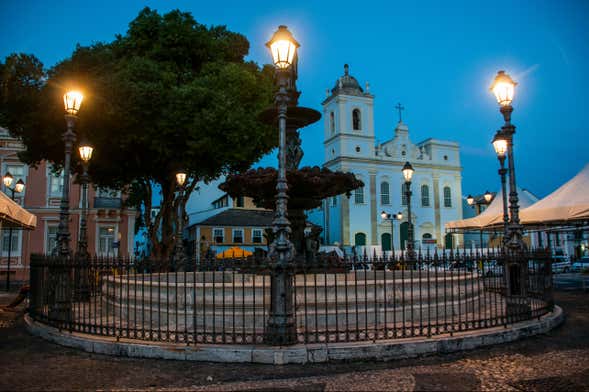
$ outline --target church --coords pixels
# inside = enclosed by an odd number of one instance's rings
[[[351,172],[366,185],[355,191],[349,198],[343,195],[324,200],[322,207],[309,212],[308,219],[323,228],[323,243],[328,244],[338,243],[344,246],[366,246],[379,247],[383,250],[391,250],[391,239],[396,250],[406,247],[408,229],[407,216],[407,200],[403,193],[404,179],[401,170],[405,162],[410,162],[414,169],[411,187],[411,205],[415,244],[416,248],[448,247],[460,245],[458,236],[445,235],[444,226],[446,222],[462,218],[462,202],[460,149],[458,143],[432,138],[415,143],[410,138],[409,128],[400,118],[390,140],[377,144],[374,126],[374,97],[367,88],[363,89],[355,78],[349,74],[347,63],[344,67],[344,75],[338,78],[333,88],[327,91],[327,98],[322,102],[324,123],[324,167],[334,171]],[[382,211],[394,217],[399,212],[403,213],[401,220],[382,219]]]

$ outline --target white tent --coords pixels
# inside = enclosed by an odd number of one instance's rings
[[[498,191],[493,200],[486,210],[474,217],[460,220],[447,222],[445,225],[446,230],[479,230],[494,226],[498,226],[503,224],[503,210],[502,191]],[[535,203],[538,199],[533,196],[530,192],[518,188],[519,208],[524,208],[530,206]]]
[[[37,220],[36,216],[32,214],[20,206],[4,193],[0,192],[0,223],[5,226],[21,227],[25,229],[34,229],[36,226]]]
[[[520,213],[520,222],[525,225],[542,224],[558,224],[571,223],[576,221],[589,220],[589,162],[577,175],[549,195],[528,208],[523,209]]]

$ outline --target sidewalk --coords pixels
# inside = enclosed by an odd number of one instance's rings
[[[0,378],[0,390],[93,390],[97,389],[174,391],[181,390],[331,391],[348,390],[365,391],[396,390],[538,390],[542,391],[565,390],[589,390],[589,296],[581,291],[555,292],[555,299],[567,314],[567,323],[548,334],[505,345],[481,349],[469,352],[384,363],[371,362],[292,366],[197,363],[113,357],[91,354],[58,346],[28,335],[24,328],[21,308],[20,313],[0,312],[0,366],[5,377]],[[8,303],[13,296],[0,295],[0,304]]]

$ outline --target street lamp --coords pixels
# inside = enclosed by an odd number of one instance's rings
[[[291,262],[294,257],[294,247],[289,238],[291,230],[287,214],[288,187],[286,177],[286,131],[287,107],[290,100],[289,91],[297,77],[296,67],[297,59],[297,50],[300,46],[285,25],[281,25],[266,45],[270,50],[275,68],[278,90],[275,95],[275,102],[278,114],[279,140],[276,209],[273,224],[274,239],[268,253],[269,260],[273,262],[273,268],[271,280],[271,305],[267,328],[267,340],[273,344],[292,344],[296,342],[296,329],[294,317],[292,270]]]
[[[500,164],[500,168],[498,171],[501,179],[502,193],[503,219],[503,242],[505,246],[508,236],[508,228],[509,220],[508,207],[506,183],[506,178],[507,170],[505,167],[505,161],[507,150],[507,141],[500,130],[496,132],[496,133],[493,139],[492,144],[497,155]]]
[[[469,206],[472,206],[474,202],[474,198],[473,196],[469,194],[466,199]]]
[[[408,256],[410,260],[414,260],[415,256],[414,245],[414,236],[412,220],[411,207],[411,196],[412,194],[410,189],[411,185],[411,180],[414,172],[413,168],[409,162],[406,162],[402,169],[402,173],[405,180],[405,191],[407,202],[408,215],[407,219],[408,225],[408,242],[407,246]]]
[[[65,157],[63,170],[64,180],[62,196],[60,207],[60,219],[57,236],[58,244],[58,254],[66,257],[70,255],[69,242],[70,237],[69,228],[69,185],[71,158],[73,145],[76,139],[75,130],[75,125],[78,118],[78,114],[83,98],[83,94],[78,91],[68,91],[64,96],[65,118],[67,128],[63,136],[65,147]]]
[[[176,234],[174,254],[174,261],[175,271],[179,267],[186,267],[186,256],[183,241],[184,217],[183,213],[184,209],[183,203],[184,201],[184,193],[187,174],[184,170],[180,170],[175,175],[178,192],[177,205],[177,215]]]
[[[491,87],[491,90],[495,96],[500,106],[500,110],[504,119],[504,124],[501,129],[500,134],[500,140],[505,140],[508,163],[509,185],[509,216],[507,245],[511,250],[522,250],[524,246],[522,239],[522,228],[520,224],[519,217],[518,196],[516,182],[513,146],[513,136],[515,133],[515,127],[511,122],[511,115],[513,111],[512,102],[514,98],[516,82],[513,81],[510,76],[503,71],[499,71]],[[501,144],[504,142],[497,142]]]
[[[25,184],[20,178],[12,189],[11,186],[14,178],[8,171],[3,178],[3,182],[6,188],[11,191],[11,199],[14,201],[15,192],[18,193],[24,192]],[[11,262],[12,240],[12,226],[10,224],[9,229],[8,253],[7,264],[6,289],[8,292],[10,288],[10,272]]]
[[[488,205],[490,203],[493,197],[492,193],[487,190],[484,195],[484,199]]]
[[[89,255],[87,248],[87,223],[88,201],[88,166],[94,149],[91,144],[84,140],[78,148],[80,157],[82,161],[83,173],[81,177],[82,189],[82,213],[80,225],[80,229],[78,243],[78,253],[82,258],[86,259]]]
[[[381,218],[384,220],[389,220],[391,225],[391,254],[394,258],[394,221],[397,220],[401,220],[402,218],[402,214],[403,213],[399,212],[396,214],[389,214],[382,210],[381,214]]]

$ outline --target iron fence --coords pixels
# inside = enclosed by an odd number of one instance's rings
[[[542,316],[553,308],[550,257],[545,253],[532,251],[516,255],[493,251],[482,253],[452,250],[418,254],[411,260],[402,251],[382,256],[341,258],[334,255],[319,255],[314,261],[289,265],[289,275],[292,280],[292,319],[296,326],[297,341],[301,343],[328,343],[431,336],[498,326]],[[198,264],[194,262],[182,271],[171,271],[167,264],[155,261],[118,258],[68,258],[34,255],[31,259],[31,293],[30,314],[36,320],[63,330],[128,339],[171,342],[185,344],[260,344],[277,341],[268,336],[267,326],[271,300],[271,277],[275,266],[264,258],[210,259]],[[522,268],[516,277],[509,267],[515,263]]]

